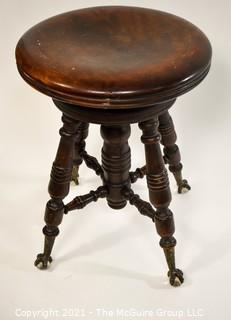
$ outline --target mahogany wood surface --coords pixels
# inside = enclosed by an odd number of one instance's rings
[[[129,108],[150,106],[154,103],[174,98],[186,92],[198,84],[206,75],[209,69],[211,58],[211,47],[207,38],[196,26],[185,20],[171,14],[155,10],[135,7],[117,6],[105,6],[77,10],[55,16],[36,25],[26,32],[19,41],[16,50],[16,57],[18,69],[23,78],[35,88],[48,95],[62,101],[89,107],[106,108]]]
[[[211,46],[206,36],[195,26],[186,20],[165,12],[143,8],[119,6],[107,6],[77,10],[56,16],[37,24],[24,34],[18,43],[16,50],[16,59],[19,72],[24,79],[36,89],[52,97],[55,104],[62,113],[63,126],[60,130],[61,137],[56,156],[52,167],[48,191],[51,199],[47,202],[45,213],[44,242],[44,250],[37,257],[34,265],[45,270],[52,261],[51,252],[64,214],[76,209],[80,209],[101,198],[106,198],[108,205],[114,209],[122,209],[129,201],[141,214],[150,218],[155,224],[166,259],[170,284],[174,286],[180,285],[184,280],[182,271],[176,268],[175,259],[176,240],[173,236],[175,229],[173,214],[169,208],[172,197],[165,163],[176,178],[179,193],[191,189],[186,180],[182,179],[182,166],[179,148],[176,144],[176,134],[173,122],[168,110],[174,103],[177,97],[199,84],[209,71],[211,60]],[[68,195],[71,179],[78,185],[78,169],[83,161],[101,178],[102,183],[97,189],[76,197],[65,205],[64,198]],[[138,123],[142,133],[141,139],[145,147],[146,164],[130,173],[131,157],[129,141],[131,123]],[[89,123],[100,124],[103,141],[102,154],[102,166],[95,157],[89,155],[86,150]],[[132,190],[131,184],[146,176],[150,202],[144,201]],[[163,157],[160,143],[164,145]]]

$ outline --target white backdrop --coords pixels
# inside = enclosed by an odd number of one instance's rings
[[[230,1],[197,0],[107,1],[42,0],[38,1],[20,0],[0,1],[0,110],[1,114],[0,135],[1,139],[0,192],[1,201],[0,222],[0,314],[2,319],[64,319],[64,314],[58,317],[56,311],[83,309],[82,319],[204,319],[209,320],[228,319],[230,312],[231,281],[230,276],[231,252],[230,184],[231,174],[231,152],[230,141],[231,105],[230,92],[231,86]],[[174,181],[170,176],[173,195],[171,208],[175,215],[177,246],[177,265],[185,272],[185,284],[176,289],[169,286],[166,275],[166,264],[154,226],[150,220],[138,214],[136,210],[129,206],[118,212],[109,208],[103,199],[80,211],[65,216],[53,252],[54,262],[48,271],[39,271],[33,265],[35,255],[41,251],[43,244],[42,228],[45,203],[48,199],[47,187],[50,170],[59,139],[58,130],[61,124],[60,113],[52,104],[50,99],[29,87],[19,76],[15,66],[14,49],[18,39],[29,27],[42,20],[58,13],[84,7],[105,4],[117,4],[143,6],[167,11],[186,18],[202,29],[211,41],[213,48],[213,62],[211,72],[204,82],[191,92],[180,98],[172,109],[184,166],[184,175],[190,182],[192,190],[184,195],[178,195]],[[99,185],[99,179],[83,165],[80,171],[81,185],[72,187],[70,198],[77,194],[82,194]],[[144,164],[144,154],[138,127],[133,124],[130,142],[132,151],[133,169]],[[87,142],[88,152],[100,158],[101,140],[98,126],[92,124]],[[132,309],[138,312],[145,310],[155,312],[153,317],[125,316]],[[148,199],[144,180],[136,183],[135,189],[143,198]],[[115,316],[118,309],[124,317]]]

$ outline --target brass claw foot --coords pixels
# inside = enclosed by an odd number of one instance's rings
[[[170,284],[175,287],[178,287],[179,286],[184,282],[183,273],[180,269],[176,269],[172,271],[168,271],[168,275]]]
[[[43,254],[39,254],[38,253],[37,258],[34,263],[35,266],[40,269],[47,269],[49,265],[52,261],[52,257],[50,256],[48,257],[42,253]]]
[[[73,165],[71,180],[72,182],[73,180],[76,185],[80,184],[79,183],[78,176],[79,178],[78,170],[79,172],[79,166],[77,165]]]
[[[187,180],[183,179],[178,185],[178,192],[179,194],[188,192],[190,189],[191,191],[191,189],[190,185],[189,185]]]
[[[185,193],[191,189],[190,185],[189,185],[187,180],[182,178],[182,164],[180,164],[178,168],[171,166],[169,166],[169,170],[173,173],[175,179],[178,187],[178,193],[181,194],[181,193]]]

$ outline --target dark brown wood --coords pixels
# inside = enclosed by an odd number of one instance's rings
[[[145,145],[146,164],[147,182],[148,184],[150,201],[154,204],[156,208],[163,208],[168,207],[171,201],[171,193],[170,193],[168,177],[163,160],[159,143],[160,141],[160,135],[157,129],[158,127],[158,122],[157,118],[148,121],[139,123],[139,126],[143,132],[141,140]]]
[[[18,43],[16,50],[16,59],[19,72],[25,80],[38,90],[59,100],[83,106],[110,109],[144,107],[160,102],[175,98],[196,86],[206,75],[209,69],[211,58],[211,47],[207,38],[198,28],[187,21],[171,14],[155,10],[135,7],[117,6],[105,6],[72,11],[53,17],[38,24],[25,33]]]
[[[130,177],[131,183],[133,183],[137,181],[137,179],[142,178],[146,175],[146,165],[140,168],[138,168],[133,172],[131,172],[129,173]]]
[[[104,173],[104,181],[108,188],[107,202],[110,207],[114,209],[120,209],[124,207],[127,202],[125,197],[122,192],[124,187],[130,187],[130,181],[129,170],[131,166],[131,159],[130,148],[128,144],[128,139],[130,135],[130,127],[127,123],[127,125],[115,126],[109,126],[101,125],[101,134],[104,140],[102,151],[102,166]]]
[[[108,190],[106,186],[100,186],[102,187],[98,187],[97,190],[93,191],[93,190],[88,193],[88,194],[80,196],[75,197],[72,201],[65,205],[64,209],[64,213],[66,214],[70,211],[77,209],[81,209],[83,208],[90,203],[94,201],[96,201],[100,198],[105,198],[108,194]]]
[[[169,169],[173,174],[175,178],[178,188],[178,193],[186,192],[191,189],[191,188],[186,180],[182,178],[182,170],[183,166],[181,162],[181,158],[179,149],[176,143],[177,137],[172,119],[168,111],[166,111],[159,116],[159,131],[161,135],[161,142],[164,146],[164,157],[165,163],[169,164]]]
[[[52,260],[51,253],[64,214],[75,209],[80,209],[100,198],[106,198],[109,206],[115,209],[123,208],[128,202],[137,208],[140,213],[152,219],[160,236],[160,245],[163,249],[168,264],[170,285],[178,286],[184,281],[182,271],[175,267],[175,249],[176,241],[173,236],[175,229],[173,215],[169,208],[171,197],[167,173],[160,147],[160,132],[161,141],[164,146],[164,157],[175,177],[180,193],[184,187],[189,189],[187,181],[182,179],[181,172],[182,166],[173,123],[168,111],[178,96],[190,90],[200,83],[208,73],[211,62],[211,46],[205,35],[195,26],[185,20],[170,14],[155,10],[135,7],[117,6],[108,6],[77,10],[59,15],[44,21],[33,27],[20,38],[16,50],[16,61],[19,72],[24,79],[36,89],[52,97],[55,104],[63,114],[63,126],[60,131],[61,139],[51,173],[49,191],[51,198],[46,205],[44,234],[45,238],[43,253],[39,254],[35,262],[36,266],[45,269]],[[78,169],[83,161],[102,178],[103,186],[82,196],[78,196],[65,205],[63,201],[69,191],[71,178],[78,184]],[[131,123],[138,123],[143,133],[141,139],[145,146],[146,165],[130,173],[131,157],[128,141]],[[104,141],[102,151],[102,167],[95,157],[89,155],[85,149],[89,123],[101,124],[101,134]],[[131,184],[146,175],[151,204],[143,200],[131,189]]]
[[[73,161],[72,180],[77,184],[79,183],[78,179],[79,175],[79,167],[83,161],[83,153],[85,150],[86,142],[85,144],[85,139],[86,139],[88,135],[88,131],[89,125],[88,123],[82,122],[78,128],[77,130],[76,137],[74,154]]]
[[[154,223],[155,214],[155,211],[149,202],[147,202],[141,199],[140,198],[138,194],[135,194],[133,190],[126,187],[123,190],[123,194],[129,202],[130,204],[135,206],[141,214],[146,216],[152,219]]]
[[[100,176],[103,181],[104,181],[104,173],[102,167],[99,163],[97,159],[95,157],[91,156],[85,151],[84,151],[82,155],[83,158],[88,168],[93,169],[95,171],[96,175]]]
[[[79,121],[87,122],[91,123],[111,125],[119,124],[130,124],[139,122],[147,120],[154,117],[167,110],[174,104],[175,100],[171,100],[166,102],[156,104],[149,107],[144,108],[124,109],[107,109],[87,108],[82,106],[69,104],[53,99],[54,102],[60,111],[64,112],[73,118]]]
[[[80,122],[74,121],[70,118],[64,115],[62,118],[63,126],[60,130],[61,137],[58,149],[55,160],[52,167],[49,186],[48,190],[51,197],[46,206],[45,214],[45,218],[46,226],[42,229],[45,236],[44,248],[44,252],[38,255],[34,265],[42,269],[47,269],[48,263],[52,261],[51,254],[55,238],[59,234],[59,230],[58,226],[62,221],[63,216],[64,212],[64,205],[62,200],[66,197],[69,191],[73,165],[73,158],[75,142],[75,137],[77,129],[81,124]]]
[[[173,215],[169,208],[171,200],[171,194],[169,186],[168,176],[165,167],[160,147],[160,135],[158,129],[158,117],[145,122],[141,122],[139,125],[143,133],[141,139],[145,146],[147,183],[149,191],[149,197],[151,202],[155,207],[157,209],[154,218],[157,231],[161,238],[160,243],[161,246],[164,250],[169,269],[170,285],[177,286],[183,282],[183,272],[175,268],[175,261],[174,248],[176,244],[176,240],[173,236],[175,229]]]

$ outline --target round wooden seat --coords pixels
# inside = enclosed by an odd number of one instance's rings
[[[130,202],[141,214],[149,218],[154,222],[167,261],[169,282],[174,286],[178,286],[184,282],[183,272],[176,267],[175,256],[176,240],[174,236],[175,228],[173,214],[169,208],[171,201],[171,193],[165,163],[175,178],[179,194],[191,189],[187,180],[183,179],[181,157],[176,141],[177,137],[172,119],[168,111],[174,103],[177,97],[195,87],[208,73],[211,61],[211,46],[205,35],[194,25],[176,16],[159,11],[135,7],[109,6],[83,9],[62,14],[39,23],[24,34],[17,44],[16,55],[18,69],[23,78],[36,89],[52,97],[55,104],[62,113],[63,127],[59,130],[60,140],[55,159],[52,165],[48,190],[51,198],[46,204],[43,233],[45,237],[43,253],[38,254],[34,265],[45,270],[52,261],[51,253],[63,216],[74,210],[79,210],[101,198],[106,198],[108,205],[117,210],[124,208]],[[101,186],[83,195],[78,195],[70,202],[64,204],[64,199],[68,195],[71,181],[79,183],[79,167],[83,162],[101,178]],[[132,123],[137,123],[142,132],[141,140],[145,147],[145,164],[131,172],[131,156],[129,139]],[[86,141],[90,122],[100,124],[100,131],[103,142],[101,157],[101,163],[87,152]],[[132,184],[146,175],[150,204],[133,191]]]
[[[16,50],[16,57],[18,69],[23,78],[36,89],[54,98],[64,102],[83,106],[108,109],[144,107],[172,99],[186,92],[198,84],[206,75],[210,67],[211,55],[211,46],[205,35],[195,26],[185,20],[170,14],[154,10],[134,7],[114,6],[82,9],[62,14],[41,22],[25,33],[18,43]]]

